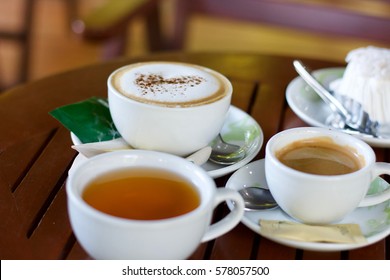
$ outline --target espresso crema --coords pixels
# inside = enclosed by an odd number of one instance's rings
[[[126,66],[118,70],[112,77],[112,83],[116,90],[127,97],[140,102],[170,107],[184,107],[197,106],[214,102],[228,95],[230,84],[225,77],[209,69],[194,65],[181,63],[169,62],[145,62]]]
[[[285,165],[296,170],[307,173],[321,175],[338,175],[351,173],[360,169],[364,164],[364,159],[359,155],[355,149],[347,146],[341,146],[335,143],[331,138],[325,137],[317,137],[296,141],[275,152],[276,157]]]

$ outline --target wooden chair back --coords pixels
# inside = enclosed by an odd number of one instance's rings
[[[148,24],[147,32],[151,51],[171,50],[179,50],[183,48],[188,32],[188,25],[192,15],[197,14],[261,23],[324,34],[374,40],[385,43],[390,43],[390,0],[315,0],[311,1],[305,0],[174,0],[173,24],[168,37],[162,30],[160,24],[162,13],[160,7],[163,0],[134,0],[132,5],[119,4],[123,0],[107,0],[107,4],[97,11],[93,11],[88,17],[79,21],[81,29],[75,31],[89,40],[100,40],[106,43],[115,40],[117,44],[116,48],[107,49],[106,58],[110,58],[124,54],[126,39],[125,31],[129,21],[135,17],[141,15],[145,16]]]

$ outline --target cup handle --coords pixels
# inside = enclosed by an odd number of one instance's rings
[[[234,208],[229,214],[219,221],[209,226],[209,227],[202,239],[201,242],[206,242],[210,240],[214,239],[224,234],[234,228],[240,221],[244,213],[244,203],[243,199],[240,194],[236,191],[230,189],[222,188],[218,188],[216,197],[214,203],[214,208],[219,204],[227,200],[232,200],[234,203]]]
[[[381,203],[390,199],[390,188],[389,188],[384,191],[379,193],[367,196],[363,198],[358,207],[363,207],[375,205]],[[373,171],[373,178],[375,178],[380,175],[385,174],[386,174],[390,175],[390,163],[380,162],[378,162],[374,164]]]

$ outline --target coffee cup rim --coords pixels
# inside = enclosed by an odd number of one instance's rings
[[[146,107],[155,108],[165,110],[168,108],[171,110],[183,111],[198,108],[212,106],[213,104],[221,102],[227,99],[230,99],[233,93],[233,87],[231,81],[223,74],[217,71],[207,67],[200,65],[189,63],[184,62],[168,61],[147,61],[145,62],[141,62],[130,64],[125,65],[113,71],[109,76],[107,80],[107,85],[109,92],[113,93],[122,100],[127,102],[145,106]],[[114,76],[120,71],[128,67],[146,64],[153,64],[155,63],[162,63],[173,64],[186,65],[202,69],[202,70],[212,74],[216,76],[220,77],[226,87],[224,96],[212,102],[202,104],[193,106],[179,106],[181,105],[173,106],[163,106],[156,103],[151,103],[143,102],[127,97],[119,92],[114,86],[112,81]]]
[[[368,169],[375,163],[376,159],[375,153],[369,145],[363,141],[355,137],[342,132],[337,131],[329,128],[309,127],[299,127],[297,128],[293,128],[281,131],[270,138],[266,145],[266,159],[270,160],[280,168],[296,176],[316,178],[323,180],[338,180],[345,177],[354,176],[358,173],[364,172]],[[361,155],[364,157],[364,165],[356,171],[350,173],[337,175],[326,175],[306,173],[301,171],[299,171],[285,165],[278,160],[275,155],[275,150],[271,146],[281,137],[287,134],[295,133],[299,133],[302,132],[307,132],[313,135],[304,138],[314,138],[320,136],[329,136],[333,138],[332,136],[336,136],[339,138],[347,139],[348,142],[353,143],[353,147],[359,147],[359,153]]]
[[[115,151],[102,154],[95,156],[80,164],[75,171],[70,174],[66,184],[66,192],[69,204],[71,200],[75,206],[89,216],[96,219],[113,224],[124,226],[143,226],[154,227],[167,226],[172,223],[189,218],[193,216],[200,215],[209,209],[207,206],[211,203],[213,194],[216,192],[216,187],[215,183],[209,175],[200,167],[180,157],[173,155],[161,152],[145,150],[132,150],[128,151]],[[124,218],[111,215],[98,210],[88,204],[82,199],[81,194],[85,187],[85,185],[79,189],[74,184],[74,180],[81,176],[81,172],[90,165],[96,165],[96,162],[104,161],[109,158],[116,157],[120,158],[125,157],[136,157],[142,155],[150,157],[163,158],[173,164],[178,164],[187,170],[191,170],[191,174],[195,173],[195,175],[191,175],[191,177],[183,176],[187,181],[192,181],[193,176],[197,176],[203,182],[211,187],[209,196],[206,192],[200,192],[197,185],[193,184],[199,193],[201,200],[199,205],[193,210],[187,213],[177,216],[169,218],[152,220],[141,220]],[[164,167],[163,170],[167,170],[175,173],[172,169]],[[118,169],[119,167],[114,168],[110,170]],[[165,161],[165,165],[169,163]]]

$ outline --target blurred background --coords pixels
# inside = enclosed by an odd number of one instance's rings
[[[0,0],[0,91],[19,83],[42,78],[49,75],[120,56],[136,57],[152,52],[181,50],[193,52],[213,51],[253,52],[260,53],[324,59],[343,63],[347,53],[353,49],[370,45],[390,48],[390,0],[384,0],[228,0],[34,0]]]

